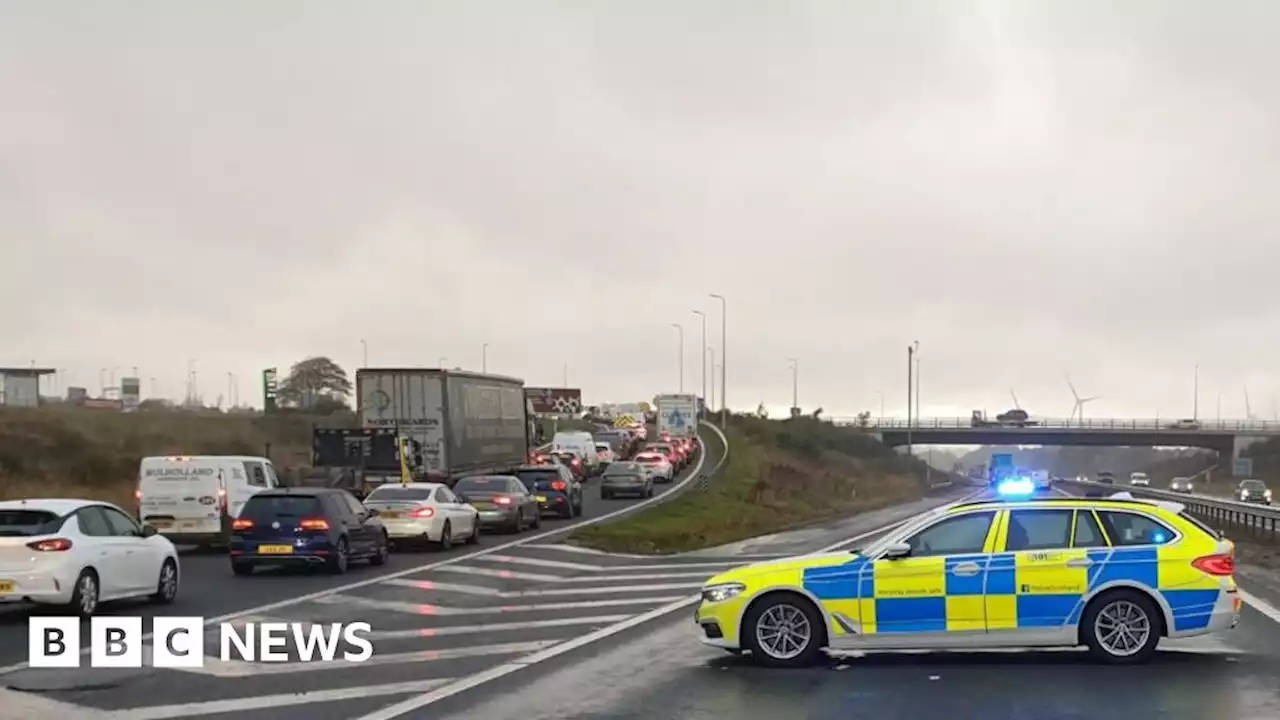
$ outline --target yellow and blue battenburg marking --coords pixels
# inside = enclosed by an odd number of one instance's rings
[[[810,568],[803,571],[803,587],[817,598],[834,620],[836,634],[906,633],[1050,629],[1079,624],[1086,599],[1099,588],[1119,580],[1157,590],[1172,611],[1174,632],[1206,629],[1223,587],[1222,580],[1197,571],[1184,557],[1161,559],[1161,547],[1139,547],[1016,552],[912,558],[874,563],[859,555],[840,565]]]

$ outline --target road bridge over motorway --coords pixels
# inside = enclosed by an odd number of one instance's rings
[[[975,426],[971,418],[922,418],[909,421],[898,418],[871,418],[866,421],[866,430],[876,435],[887,445],[893,447],[906,445],[909,441],[915,444],[968,445],[1134,446],[1183,446],[1203,448],[1236,458],[1248,446],[1280,435],[1280,423],[1251,420],[1200,421],[1192,425],[1169,419],[1033,419],[1034,424],[1022,426],[993,424]],[[861,424],[854,420],[837,418],[837,424]]]

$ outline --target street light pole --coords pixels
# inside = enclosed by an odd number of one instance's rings
[[[701,394],[704,404],[707,399],[707,363],[706,352],[701,352],[702,358],[702,365],[701,369],[702,373],[702,392]],[[700,347],[706,349],[706,339],[707,319],[706,314],[702,311],[696,309],[691,311],[701,319],[701,340]]]
[[[795,358],[788,358],[791,367],[793,378],[793,400],[791,413],[793,416],[798,415],[798,376],[799,360]]]
[[[727,427],[727,384],[726,380],[727,370],[727,301],[724,296],[713,293],[709,296],[720,301],[722,314],[722,342],[720,355],[721,403],[721,417],[722,427]]]
[[[921,421],[921,404],[920,381],[920,364],[919,341],[914,341],[915,363],[915,421],[918,426]]]
[[[363,356],[363,362],[362,367],[367,368],[368,366],[368,345],[365,339],[361,339],[360,342],[362,346]]]
[[[907,367],[908,371],[907,396],[907,448],[909,457],[913,455],[912,440],[912,432],[913,422],[912,418],[913,400],[913,380],[914,358],[915,349],[914,345],[909,345],[907,349],[908,351],[908,360]]]
[[[715,360],[715,352],[714,348],[706,347],[703,354],[705,363],[708,353],[710,356],[710,363],[712,370],[707,410],[709,415],[714,413],[715,403],[715,397],[716,393],[715,388],[716,383],[715,370],[716,365]]]
[[[482,343],[482,372],[487,372],[487,349],[490,343]]]
[[[679,392],[683,395],[684,389],[684,329],[682,325],[678,323],[672,323],[671,325],[678,330],[678,335],[679,339],[678,348]]]

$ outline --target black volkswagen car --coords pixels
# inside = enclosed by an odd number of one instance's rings
[[[251,575],[256,567],[270,565],[297,565],[320,566],[335,574],[345,573],[351,560],[367,560],[374,565],[386,564],[389,553],[388,536],[376,511],[367,509],[350,493],[341,489],[319,488],[279,488],[258,493],[249,498],[233,523],[229,549],[232,571],[238,575]]]

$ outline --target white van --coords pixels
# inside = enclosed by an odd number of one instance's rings
[[[159,533],[179,545],[221,546],[227,544],[232,522],[252,494],[281,486],[271,461],[262,457],[240,456],[186,456],[182,457],[147,457],[141,460],[137,494],[139,521],[156,528]]]
[[[562,431],[556,433],[552,440],[552,451],[566,451],[571,452],[579,456],[591,475],[598,474],[603,471],[601,459],[596,449],[596,444],[593,436],[590,432],[582,431]]]

